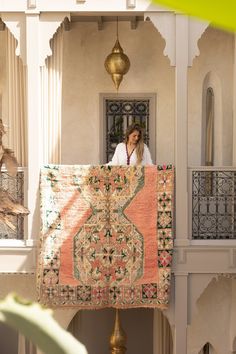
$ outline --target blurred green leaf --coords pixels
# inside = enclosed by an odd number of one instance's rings
[[[86,348],[68,332],[63,329],[52,317],[52,310],[44,309],[37,303],[32,303],[18,298],[16,295],[10,294],[2,301],[0,301],[0,321],[14,328],[30,340],[45,354],[87,354]]]
[[[232,31],[236,31],[236,0],[227,0],[223,1],[217,0],[164,0],[153,0],[153,3],[165,6],[174,10],[180,11],[186,14],[211,22],[212,25],[228,30]]]

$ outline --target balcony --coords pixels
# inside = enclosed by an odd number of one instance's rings
[[[194,167],[189,169],[189,206],[191,207],[189,215],[189,223],[192,240],[236,240],[236,168],[228,167]],[[6,170],[2,172],[0,180],[0,187],[8,191],[13,198],[23,205],[26,192],[26,172],[24,168],[19,168],[16,177],[10,177]],[[0,243],[4,240],[19,240],[23,241],[26,237],[23,235],[25,234],[24,219],[18,216],[12,216],[12,222],[15,227],[15,231],[12,230],[2,222],[0,224]]]
[[[4,222],[0,221],[0,273],[33,273],[35,268],[36,251],[35,247],[29,246],[27,240],[27,219],[19,216],[11,216],[10,221],[14,227],[14,230],[8,227]],[[2,170],[0,178],[0,187],[8,191],[13,199],[25,206],[27,202],[23,199],[27,194],[27,170],[24,168],[19,168],[16,177],[10,177],[6,170]]]
[[[196,246],[200,246],[198,251],[202,252],[202,246],[207,246],[211,247],[220,246],[232,253],[231,258],[234,259],[234,250],[228,248],[236,243],[236,168],[230,167],[193,167],[188,169],[189,214],[189,231],[190,245]],[[12,221],[16,229],[14,231],[10,229],[2,222],[0,224],[0,272],[34,272],[35,266],[35,258],[36,248],[31,245],[28,241],[27,228],[27,218],[17,217],[13,217]],[[0,187],[9,191],[13,198],[22,204],[26,205],[24,198],[27,192],[26,173],[26,169],[20,168],[15,178],[8,175],[7,171],[3,171],[0,181]],[[35,230],[35,236],[38,236],[39,230]],[[215,251],[219,251],[218,247]]]
[[[189,204],[191,212],[189,214],[189,230],[193,240],[236,240],[236,169],[232,167],[198,167],[189,169]]]
[[[24,206],[24,194],[25,196],[24,184],[25,172],[23,168],[18,168],[18,171],[16,177],[10,176],[6,170],[2,170],[0,178],[0,188],[3,190],[8,192],[12,198]],[[11,220],[12,228],[8,227],[4,222],[0,221],[0,240],[24,240],[24,221],[23,217],[17,216],[11,216]]]

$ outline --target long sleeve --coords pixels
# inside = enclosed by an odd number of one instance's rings
[[[145,143],[144,147],[144,151],[142,165],[153,165],[152,159],[151,156],[149,149]]]
[[[110,162],[109,161],[107,165],[120,165],[119,159],[120,153],[120,147],[121,147],[119,143],[116,147],[114,154],[111,161]]]
[[[116,148],[113,156],[112,159],[107,165],[127,165],[127,158],[126,145],[123,143],[119,143]],[[142,165],[153,165],[152,160],[150,152],[146,144],[144,146],[144,150],[142,162]],[[134,151],[134,152],[131,156],[130,161],[130,165],[135,165],[137,164],[137,160],[136,151]]]

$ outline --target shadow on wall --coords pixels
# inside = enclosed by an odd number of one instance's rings
[[[105,354],[110,354],[109,341],[114,326],[115,316],[115,310],[110,308],[109,309],[105,309],[93,311],[83,310],[78,312],[72,320],[68,328],[69,331],[82,343],[86,346],[88,353]],[[120,310],[120,318],[122,327],[126,333],[127,337],[127,352],[138,354],[153,354],[153,309],[129,309],[127,310]]]
[[[1,354],[18,354],[18,335],[17,331],[9,327],[4,324],[0,323],[0,335],[1,351],[0,349]]]
[[[235,300],[236,296],[236,278],[232,275],[221,275],[212,279],[208,285],[197,300],[196,305],[197,312],[193,315],[191,323],[188,329],[188,346],[187,350],[188,354],[225,354],[227,348],[232,348],[236,333],[236,317],[235,319],[236,304]]]
[[[170,326],[168,321],[162,311],[144,308],[133,308],[135,309],[121,310],[119,312],[119,316],[121,321],[121,325],[127,336],[127,342],[126,347],[128,353],[143,354],[153,354],[154,351],[157,354],[173,354],[173,344]],[[105,354],[109,354],[110,352],[109,346],[110,338],[114,327],[115,315],[115,309],[110,308],[101,310],[91,311],[86,310],[80,311],[76,314],[70,323],[68,330],[81,342],[86,346],[88,353]],[[154,339],[153,333],[155,333],[155,337]]]

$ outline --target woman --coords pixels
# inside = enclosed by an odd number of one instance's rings
[[[147,146],[143,141],[143,135],[141,127],[137,124],[133,124],[128,127],[125,136],[125,140],[123,143],[119,143],[116,148],[115,152],[111,161],[108,165],[153,165],[150,152]]]

